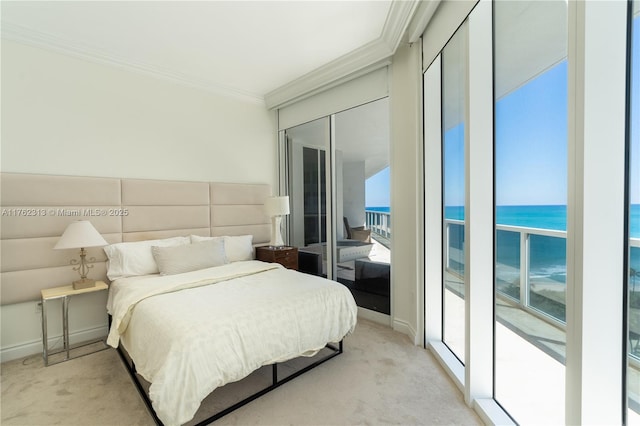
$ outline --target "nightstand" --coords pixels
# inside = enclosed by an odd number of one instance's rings
[[[103,341],[102,339],[98,339],[76,345],[72,348],[69,342],[68,310],[69,298],[76,295],[107,290],[108,288],[107,284],[101,281],[97,281],[94,287],[91,287],[75,290],[72,285],[46,289],[41,290],[41,303],[43,347],[43,357],[45,366],[49,366],[49,356],[62,352],[66,352],[64,359],[53,364],[71,359],[70,354],[70,350],[79,347]],[[62,299],[62,314],[63,336],[63,348],[54,352],[50,352],[48,346],[47,307],[46,309],[47,302],[56,299]],[[105,346],[99,350],[107,349],[106,343]]]
[[[296,247],[284,246],[280,247],[260,246],[256,248],[256,259],[261,261],[278,263],[289,269],[298,270],[298,250]]]

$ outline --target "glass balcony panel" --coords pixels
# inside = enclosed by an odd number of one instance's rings
[[[629,355],[636,361],[640,362],[640,238],[632,239],[630,243],[636,245],[630,247],[629,274],[629,351]],[[639,210],[640,205],[636,205],[634,209]],[[637,211],[636,216],[640,215]]]
[[[448,272],[464,277],[464,272],[465,268],[464,263],[465,262],[464,255],[464,223],[454,223],[450,222],[447,224],[448,228],[447,266]],[[464,288],[458,290],[463,298],[464,295]]]
[[[516,301],[520,302],[521,286],[521,233],[512,231],[496,230],[496,288],[500,295],[506,296]]]
[[[530,306],[564,323],[566,319],[566,238],[531,234],[529,238],[529,284],[530,288],[529,301]]]

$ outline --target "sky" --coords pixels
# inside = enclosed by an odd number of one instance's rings
[[[500,99],[495,106],[495,147],[496,205],[566,205],[567,193],[567,62],[563,61],[530,82]],[[464,122],[445,133],[444,154],[444,178],[445,204],[451,206],[464,205]]]
[[[386,207],[390,206],[390,169],[387,167],[381,171],[366,180],[365,191],[365,207]]]
[[[496,205],[565,205],[567,198],[567,64],[565,60],[518,89],[499,100],[495,107],[495,139]],[[631,121],[630,199],[632,204],[640,204],[640,17],[635,17],[633,24],[633,39]],[[444,158],[444,192],[445,204],[449,206],[459,206],[464,204],[464,123],[446,131],[443,150]],[[390,206],[389,167],[366,180],[366,207]]]
[[[566,205],[567,195],[567,61],[565,60],[501,99],[495,104],[495,153],[496,205]],[[633,40],[631,121],[630,198],[632,204],[640,204],[640,17],[635,17],[634,22]],[[445,204],[451,206],[464,205],[464,123],[445,132],[444,154]]]
[[[567,62],[566,59],[517,90],[497,101],[495,107],[495,155],[496,205],[565,205],[567,198],[567,137],[568,133],[567,74]]]

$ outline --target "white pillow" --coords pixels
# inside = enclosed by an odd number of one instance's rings
[[[223,265],[228,263],[225,256],[224,243],[224,239],[217,239],[215,240],[203,241],[185,245],[164,247],[154,245],[151,249],[161,275],[170,275],[198,270]]]
[[[207,237],[203,236],[195,235],[192,234],[190,237],[191,243],[214,240],[224,240],[224,237],[221,236],[217,237]]]
[[[226,256],[228,262],[232,262],[248,260],[252,260],[254,255],[252,242],[253,236],[251,235],[234,236],[214,237],[204,237],[195,235],[191,235],[191,242],[196,242],[223,238]]]
[[[112,244],[103,248],[109,260],[107,274],[108,278],[112,281],[122,277],[155,274],[159,272],[157,265],[153,257],[151,249],[152,246],[176,246],[190,243],[189,237],[175,237],[171,238],[156,240],[149,240],[137,242],[128,242]]]
[[[253,247],[252,243],[253,235],[244,235],[242,236],[225,236],[225,250],[227,258],[230,262],[249,260],[253,260]]]

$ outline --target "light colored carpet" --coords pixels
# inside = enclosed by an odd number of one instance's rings
[[[462,395],[429,352],[412,344],[407,337],[389,328],[361,319],[355,332],[344,340],[346,352],[215,422],[221,425],[340,425],[361,424],[368,425],[391,424],[439,425],[444,424],[475,425],[482,424],[478,416],[464,404]],[[1,425],[153,425],[152,420],[116,352],[110,349],[45,368],[39,355],[1,364]]]

